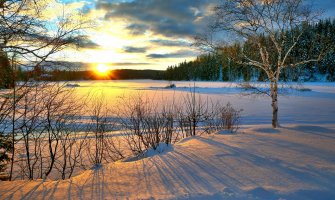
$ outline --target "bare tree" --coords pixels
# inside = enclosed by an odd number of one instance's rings
[[[18,125],[17,132],[23,142],[24,149],[25,155],[23,160],[22,158],[22,162],[25,161],[25,165],[21,167],[27,168],[28,172],[27,176],[29,180],[33,180],[34,178],[35,167],[38,162],[42,156],[41,144],[43,139],[42,137],[43,131],[43,120],[41,120],[43,112],[43,109],[40,104],[40,100],[44,97],[42,95],[43,85],[37,84],[27,89],[28,91],[24,96],[18,103],[18,107],[20,108],[17,113],[21,116],[17,123]]]
[[[81,101],[77,100],[71,89],[67,88],[63,84],[53,83],[34,82],[29,84],[28,91],[24,96],[17,104],[18,109],[17,113],[16,130],[17,134],[16,139],[21,142],[17,147],[16,163],[21,170],[22,180],[26,177],[31,180],[38,178],[45,178],[50,175],[53,168],[57,169],[63,179],[71,177],[76,167],[78,167],[80,158],[85,145],[87,135],[84,133],[79,133],[80,127],[78,120],[85,100]]]
[[[108,106],[107,102],[103,94],[104,93],[94,93],[90,103],[90,107],[88,110],[90,114],[90,120],[87,131],[89,132],[90,136],[89,145],[87,148],[88,152],[87,153],[89,160],[94,166],[98,166],[104,162],[102,161],[109,161],[108,158],[113,157],[109,153],[109,145],[115,145],[112,141],[108,140],[108,132],[112,130],[114,125],[114,121],[110,120],[110,116],[111,111]]]
[[[72,175],[76,168],[80,166],[80,162],[79,159],[83,159],[82,156],[83,152],[86,147],[87,143],[87,138],[88,134],[79,132],[78,128],[79,128],[77,124],[75,124],[77,119],[76,115],[71,115],[73,116],[68,116],[67,122],[67,126],[64,126],[61,136],[60,147],[59,146],[60,155],[58,158],[56,167],[59,171],[63,180],[67,178],[71,178]]]
[[[162,141],[164,141],[166,145],[172,144],[173,140],[173,135],[175,134],[174,142],[179,140],[179,135],[180,134],[176,133],[176,129],[174,123],[176,118],[176,114],[175,102],[171,103],[173,104],[165,104],[163,105],[161,114],[164,120],[163,129],[163,136]]]
[[[25,117],[25,112],[22,112],[21,106],[23,106],[22,101],[25,101],[24,97],[29,94],[31,90],[35,87],[26,87],[31,83],[27,83],[20,85],[17,88],[13,78],[13,83],[14,87],[6,96],[4,101],[7,105],[4,107],[2,107],[2,112],[3,116],[2,117],[5,123],[3,123],[5,127],[6,131],[9,135],[11,142],[12,147],[10,148],[12,149],[10,161],[10,165],[9,180],[13,179],[12,178],[15,159],[16,153],[15,149],[16,150],[15,146],[19,141],[16,137],[20,128],[22,119],[23,118]]]
[[[120,98],[118,110],[117,112],[119,116],[121,127],[122,125],[122,131],[124,132],[125,140],[129,148],[134,155],[138,156],[142,155],[144,150],[148,147],[148,143],[145,139],[146,130],[145,129],[145,117],[149,115],[150,111],[149,102],[148,98],[143,97],[143,96],[138,94],[133,96],[125,97]]]
[[[174,124],[175,116],[176,116],[174,112],[176,111],[174,103],[169,105],[165,102],[157,103],[151,98],[139,94],[132,96],[121,98],[118,108],[119,108],[118,112],[120,123],[125,141],[129,150],[135,156],[143,156],[146,150],[151,149],[156,150],[163,142],[167,145],[171,144],[173,140],[173,136],[175,129]],[[176,141],[178,138],[175,138]]]
[[[292,52],[296,49],[305,31],[302,24],[314,23],[320,13],[313,12],[312,8],[304,0],[225,0],[213,9],[215,13],[214,18],[215,23],[211,27],[211,37],[199,37],[196,44],[202,48],[206,47],[219,49],[220,47],[213,44],[211,40],[213,34],[218,34],[222,33],[227,35],[233,33],[245,41],[248,41],[259,50],[255,52],[251,52],[247,49],[243,49],[240,55],[234,58],[236,62],[243,65],[256,67],[264,71],[268,77],[270,90],[267,94],[271,97],[272,103],[272,127],[275,128],[279,126],[278,117],[278,83],[282,70],[289,67],[296,67],[305,64],[319,61],[328,49],[320,49],[319,54],[311,58],[298,60],[291,57]]]
[[[35,68],[40,67],[41,62],[46,61],[49,56],[77,42],[83,37],[81,33],[83,29],[88,27],[89,24],[87,20],[80,16],[80,13],[70,13],[66,12],[64,7],[62,12],[58,13],[58,16],[50,20],[43,12],[52,2],[47,3],[42,0],[2,0],[0,3],[0,16],[1,20],[0,27],[0,50],[11,60],[15,59],[16,64],[29,61],[34,61]]]
[[[235,132],[238,130],[241,116],[240,113],[244,110],[240,109],[240,110],[235,109],[229,102],[224,106],[222,106],[218,107],[218,113],[217,111],[218,116],[217,117],[218,123],[216,126],[223,129],[231,132]]]
[[[10,180],[12,177],[15,154],[15,147],[16,141],[15,139],[17,127],[14,125],[20,116],[17,116],[17,103],[23,95],[19,91],[28,84],[27,82],[17,85],[16,71],[19,66],[30,66],[31,72],[28,78],[33,78],[37,79],[41,71],[41,64],[46,61],[52,55],[81,41],[83,28],[84,29],[92,25],[78,12],[73,13],[65,12],[65,8],[57,17],[50,19],[42,12],[51,4],[42,0],[0,0],[0,52],[1,72],[6,72],[5,76],[1,75],[1,81],[4,81],[4,77],[6,78],[4,86],[13,88],[11,98],[8,100],[12,103],[10,109],[11,113],[6,115],[11,116],[12,126],[11,134],[12,146],[11,164],[10,175]]]
[[[57,168],[60,173],[63,180],[66,178],[70,178],[77,167],[79,167],[79,159],[82,159],[82,155],[87,143],[88,132],[81,132],[81,123],[79,123],[81,116],[86,100],[82,98],[79,101],[72,91],[66,88],[66,94],[64,95],[66,99],[60,98],[64,100],[57,100],[62,104],[60,108],[56,115],[61,117],[62,123],[59,123],[60,144],[58,149],[59,153],[56,160],[55,168]]]
[[[125,149],[124,137],[123,135],[121,136],[111,136],[106,138],[105,142],[107,150],[105,155],[106,159],[114,162],[122,159],[125,158],[126,154]]]
[[[41,105],[44,109],[44,120],[43,124],[46,134],[46,138],[48,149],[48,155],[49,159],[46,160],[47,164],[45,174],[45,179],[49,175],[54,167],[56,161],[58,157],[60,143],[62,140],[63,135],[67,135],[70,124],[78,108],[77,108],[74,99],[73,101],[72,90],[61,84],[56,83],[52,85],[50,85],[44,90],[45,94],[43,101]]]
[[[186,137],[191,136],[195,136],[197,130],[196,130],[199,125],[199,123],[203,122],[207,111],[207,103],[201,99],[201,96],[195,92],[195,86],[191,89],[189,93],[187,93],[184,97],[183,105],[184,113],[185,113],[183,118],[186,119],[186,123],[189,127],[189,132]]]

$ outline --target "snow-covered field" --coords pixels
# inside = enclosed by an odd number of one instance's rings
[[[330,126],[308,125],[288,125],[274,131],[267,125],[250,125],[241,129],[239,133],[234,135],[216,135],[188,138],[174,145],[173,150],[134,162],[119,162],[106,165],[98,169],[88,171],[69,180],[59,181],[25,181],[1,182],[0,193],[1,199],[122,199],[258,199],[334,199],[335,195],[335,125]]]
[[[95,169],[87,171],[68,180],[60,181],[43,180],[27,181],[0,182],[0,199],[130,199],[303,199],[335,199],[335,83],[306,83],[302,86],[312,90],[303,92],[292,89],[279,97],[280,107],[279,106],[281,128],[275,130],[271,128],[271,112],[270,99],[265,96],[247,96],[239,94],[242,90],[234,83],[204,82],[196,82],[195,87],[202,97],[227,102],[231,102],[233,106],[243,109],[242,115],[241,128],[236,134],[217,134],[188,138],[184,139],[163,153],[150,153],[150,157],[135,161],[111,163]],[[143,81],[112,81],[78,82],[79,86],[74,89],[80,94],[95,90],[103,91],[110,104],[116,104],[116,100],[119,96],[140,93],[161,101],[167,101],[180,98],[193,86],[194,82],[174,82],[177,87],[173,89],[162,89],[170,83],[162,81]]]
[[[184,95],[195,87],[195,91],[199,93],[203,100],[209,99],[212,101],[220,101],[225,103],[229,102],[235,107],[243,110],[242,114],[243,118],[241,124],[271,124],[271,114],[272,110],[270,97],[263,95],[245,95],[249,93],[240,88],[239,83],[219,82],[196,82],[176,81],[172,82],[176,85],[176,88],[168,89],[163,88],[172,83],[165,81],[137,80],[131,81],[91,81],[75,82],[80,86],[75,88],[79,94],[86,95],[87,93],[102,92],[104,96],[112,107],[118,105],[119,97],[139,94],[144,95],[159,102],[177,102],[182,99]],[[310,123],[323,124],[335,124],[335,83],[320,83],[315,82],[311,83],[304,83],[303,85],[295,83],[289,83],[284,86],[287,88],[298,88],[296,89],[307,88],[312,91],[301,91],[294,89],[287,89],[283,90],[283,94],[279,96],[279,114],[280,122],[284,124],[300,123],[312,124]],[[257,84],[262,87],[267,86],[267,84]]]

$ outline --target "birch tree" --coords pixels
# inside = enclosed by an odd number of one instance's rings
[[[260,69],[265,72],[269,82],[269,91],[267,94],[271,97],[272,115],[272,127],[275,128],[279,126],[278,115],[278,84],[281,72],[286,68],[292,67],[292,68],[319,61],[326,52],[326,48],[320,49],[314,56],[307,59],[299,58],[291,56],[292,52],[296,49],[305,31],[303,24],[308,24],[315,23],[318,18],[319,14],[312,9],[305,1],[301,0],[223,0],[219,5],[214,8],[214,22],[210,27],[211,36],[223,34],[235,36],[240,40],[249,42],[258,49],[254,52],[249,52],[244,48],[240,55],[234,58],[237,63],[247,66],[252,66]],[[219,48],[207,37],[198,37],[196,44],[202,47]]]

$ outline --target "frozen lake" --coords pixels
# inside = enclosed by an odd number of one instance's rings
[[[89,93],[93,94],[102,93],[107,102],[111,107],[118,106],[118,102],[122,96],[142,95],[154,101],[158,104],[162,104],[162,102],[174,102],[178,103],[193,87],[200,96],[202,100],[221,101],[224,103],[230,102],[236,108],[243,109],[241,125],[256,124],[271,124],[271,98],[265,95],[245,95],[250,92],[246,92],[240,88],[238,83],[216,82],[199,82],[175,81],[171,82],[165,81],[141,80],[112,80],[110,81],[87,81],[71,82],[71,84],[79,84],[74,88],[77,93],[84,96]],[[280,123],[287,124],[335,124],[335,83],[305,83],[302,85],[295,83],[289,83],[285,86],[296,88],[307,88],[312,91],[301,91],[294,89],[285,90],[279,97],[279,116]],[[176,88],[168,89],[163,88],[172,83],[175,84]],[[266,83],[260,86],[265,87]]]

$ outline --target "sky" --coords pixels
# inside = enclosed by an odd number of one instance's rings
[[[208,22],[210,22],[212,13],[212,7],[217,4],[219,0],[62,0],[58,3],[64,3],[67,12],[78,9],[82,10],[85,16],[94,22],[94,26],[84,32],[89,40],[85,43],[85,47],[79,50],[68,50],[61,55],[58,55],[58,59],[73,62],[96,63],[103,63],[112,69],[128,68],[135,69],[151,69],[164,70],[169,66],[194,59],[200,52],[192,45],[195,36],[204,32],[207,28]],[[331,17],[335,16],[335,0],[320,0],[313,2],[315,8],[324,10],[324,17]]]

